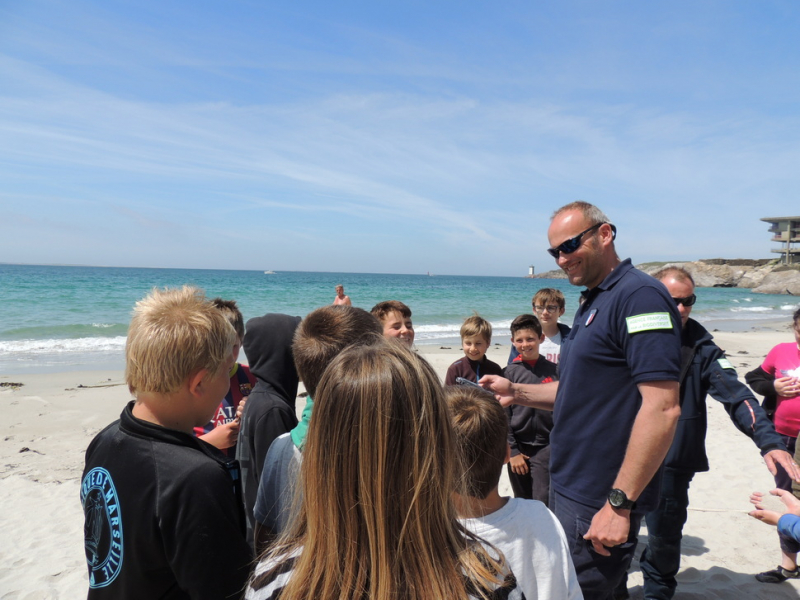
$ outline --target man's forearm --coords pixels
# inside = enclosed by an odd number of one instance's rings
[[[516,404],[552,411],[554,406],[558,385],[558,381],[539,384],[513,384],[514,399],[513,403]]]
[[[664,459],[672,442],[680,413],[680,406],[678,400],[679,386],[677,382],[660,381],[640,384],[639,388],[642,396],[642,404],[633,426],[623,462],[613,486],[624,491],[629,498],[634,499],[638,498],[657,471]]]

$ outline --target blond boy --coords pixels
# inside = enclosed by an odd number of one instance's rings
[[[156,290],[135,305],[126,347],[126,381],[134,398],[123,411],[120,418],[97,435],[87,449],[80,494],[85,516],[84,536],[89,575],[89,598],[237,598],[247,579],[251,554],[244,535],[244,523],[236,463],[193,435],[193,428],[208,423],[228,389],[236,333],[223,314],[197,288],[185,287],[178,290]]]
[[[448,368],[445,379],[445,385],[456,385],[456,378],[462,378],[476,383],[484,374],[502,375],[502,367],[485,357],[491,343],[492,329],[491,324],[486,320],[476,314],[464,320],[460,331],[462,346],[465,356],[457,360]]]

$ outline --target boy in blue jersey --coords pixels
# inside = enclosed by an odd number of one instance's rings
[[[245,402],[256,382],[255,378],[251,373],[248,366],[235,362],[230,374],[230,389],[210,421],[204,427],[195,427],[195,434],[200,438],[221,450],[228,456],[235,457],[240,421],[236,413],[241,413]],[[243,316],[235,301],[216,298],[211,301],[213,305],[219,309],[228,320],[236,332],[237,338],[234,348],[234,361],[238,360],[245,332]]]

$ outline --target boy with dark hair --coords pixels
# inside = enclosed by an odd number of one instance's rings
[[[511,455],[508,470],[509,477],[515,497],[539,500],[547,505],[549,500],[550,480],[549,466],[550,456],[550,434],[553,424],[552,412],[527,406],[511,405],[505,409],[509,418],[508,439],[511,450]],[[557,380],[557,366],[540,355],[539,348],[545,337],[539,320],[533,314],[523,314],[514,319],[510,327],[512,342],[518,353],[517,359],[504,369],[504,376],[512,383],[539,384]]]
[[[503,371],[499,365],[488,359],[485,355],[491,343],[492,327],[490,323],[475,313],[474,315],[465,319],[460,331],[462,346],[465,356],[457,360],[448,368],[445,379],[445,385],[456,385],[456,378],[460,377],[469,381],[476,382],[484,375],[489,374],[501,375]]]
[[[333,305],[320,308],[310,313],[301,323],[295,333],[292,348],[296,369],[308,394],[301,421],[291,432],[280,436],[272,443],[266,457],[254,510],[255,523],[254,540],[255,548],[258,553],[278,534],[285,528],[293,514],[291,510],[294,499],[294,487],[301,459],[301,454],[313,408],[313,396],[326,368],[333,358],[349,345],[366,344],[382,339],[382,328],[380,322],[371,314],[362,309],[344,305]]]
[[[222,314],[194,287],[175,290],[155,290],[136,304],[126,343],[126,382],[135,399],[126,406],[119,419],[96,436],[87,449],[81,488],[81,499],[85,516],[84,540],[89,572],[89,599],[192,598],[240,598],[248,577],[252,555],[245,540],[237,463],[193,435],[193,428],[208,422],[228,388],[236,333]]]
[[[383,336],[389,338],[399,338],[410,347],[413,346],[415,334],[411,318],[412,313],[409,307],[400,301],[394,300],[380,302],[369,311],[380,321],[383,328]]]
[[[250,369],[257,381],[249,396],[241,417],[240,428],[236,457],[241,466],[248,543],[253,544],[253,531],[255,526],[253,512],[264,462],[270,446],[276,438],[294,428],[298,423],[295,407],[299,381],[292,354],[291,344],[294,334],[301,321],[300,317],[272,313],[248,320],[244,341],[244,349],[250,364]]]
[[[204,426],[194,428],[195,434],[200,438],[221,450],[228,456],[235,457],[236,444],[238,437],[240,423],[237,415],[237,411],[251,391],[256,382],[255,378],[250,372],[249,367],[235,362],[230,374],[230,390],[220,404],[212,419]],[[211,302],[228,320],[236,332],[237,337],[233,352],[235,361],[237,362],[244,336],[244,323],[242,314],[234,300],[224,300],[220,298],[214,298]]]
[[[528,600],[548,600],[552,599],[577,600],[582,598],[563,529],[553,514],[541,502],[499,496],[498,484],[503,464],[508,460],[507,427],[506,416],[503,409],[491,395],[480,389],[469,386],[447,386],[445,392],[463,470],[464,491],[455,495],[457,511],[466,528],[501,551],[506,558],[520,589]]]
[[[565,298],[563,292],[554,288],[540,288],[532,298],[532,306],[533,314],[537,316],[541,324],[545,339],[540,346],[540,354],[556,365],[559,361],[562,342],[566,339],[571,330],[569,326],[558,321],[565,311]],[[508,362],[510,365],[518,355],[516,348],[512,345]]]

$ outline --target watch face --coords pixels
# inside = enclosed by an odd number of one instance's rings
[[[608,496],[609,503],[613,506],[616,507],[623,505],[626,499],[625,495],[623,491],[616,489],[612,489]]]

